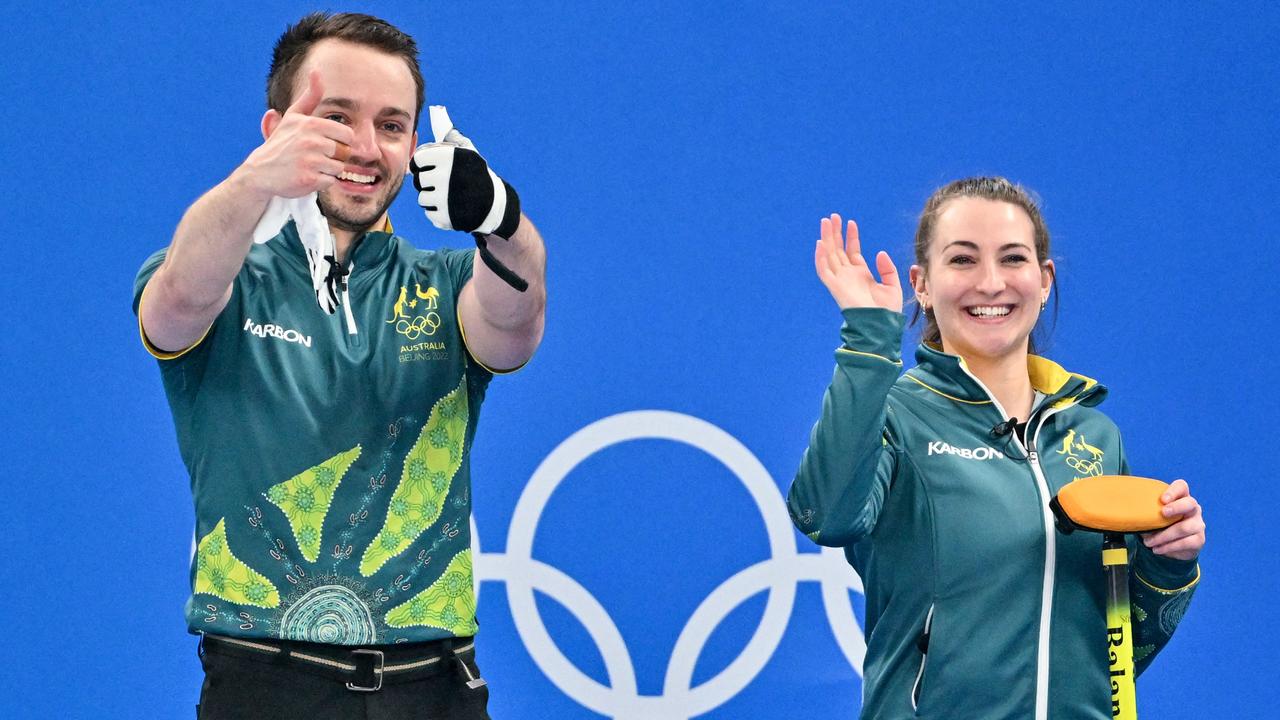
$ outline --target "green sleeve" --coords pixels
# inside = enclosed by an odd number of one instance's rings
[[[461,250],[449,248],[440,248],[437,252],[443,262],[453,285],[453,301],[455,305],[463,287],[469,282],[473,274],[474,261],[476,256],[476,250],[472,248]]]
[[[1140,676],[1157,654],[1170,640],[1189,604],[1200,579],[1200,570],[1196,561],[1183,561],[1157,556],[1139,542],[1130,581],[1130,600],[1133,623],[1135,673]]]
[[[844,309],[843,345],[835,351],[836,366],[831,383],[824,394],[821,416],[811,431],[810,442],[786,499],[791,517],[797,528],[820,545],[846,546],[871,532],[884,501],[894,469],[894,455],[889,445],[890,433],[886,432],[886,400],[889,390],[900,375],[903,314],[876,308]]]
[[[146,285],[164,260],[167,250],[162,248],[149,256],[137,273],[134,281],[132,306],[134,314],[137,315],[143,291]]]
[[[1200,579],[1199,565],[1196,560],[1185,561],[1156,555],[1142,543],[1140,536],[1131,534],[1127,537],[1131,566],[1129,590],[1134,642],[1133,655],[1136,675],[1141,675],[1172,637],[1189,604]],[[1131,474],[1129,465],[1121,447],[1121,474]]]

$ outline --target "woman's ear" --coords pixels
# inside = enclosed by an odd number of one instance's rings
[[[928,300],[927,279],[925,271],[920,265],[912,265],[909,271],[909,280],[918,301],[922,307],[928,307]]]

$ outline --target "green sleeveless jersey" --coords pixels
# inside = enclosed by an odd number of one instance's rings
[[[196,540],[186,618],[192,631],[243,637],[277,638],[346,645],[385,644],[474,635],[476,628],[470,541],[470,449],[481,401],[493,373],[468,355],[456,310],[457,296],[472,272],[473,251],[421,251],[389,232],[369,232],[357,241],[350,254],[348,288],[336,313],[328,316],[317,304],[303,249],[290,222],[274,240],[253,247],[235,280],[230,301],[202,339],[186,352],[165,353],[144,342],[157,358],[195,502]],[[145,285],[164,258],[161,250],[146,261],[135,280],[134,311],[145,301]]]

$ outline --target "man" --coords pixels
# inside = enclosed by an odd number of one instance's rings
[[[519,211],[518,196],[448,122],[442,108],[431,113],[439,141],[414,150],[424,93],[414,40],[384,21],[364,15],[316,13],[287,29],[276,45],[261,128],[264,141],[226,178],[188,208],[168,248],[146,261],[135,284],[134,305],[145,345],[158,359],[195,501],[197,543],[186,615],[191,631],[204,634],[200,718],[486,717],[487,690],[474,663],[475,604],[470,543],[470,449],[481,401],[492,374],[521,367],[542,339],[545,251],[536,229]],[[473,232],[480,251],[419,251],[394,234],[385,212],[410,170],[428,216],[437,226]]]

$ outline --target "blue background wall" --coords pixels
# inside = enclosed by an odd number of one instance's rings
[[[855,633],[838,622],[847,577],[794,532],[777,533],[778,512],[830,372],[840,316],[811,270],[818,217],[834,210],[859,219],[865,243],[907,265],[915,214],[931,189],[957,176],[999,172],[1042,194],[1060,271],[1062,313],[1048,354],[1113,389],[1105,408],[1120,423],[1137,473],[1189,480],[1210,522],[1203,583],[1178,635],[1138,687],[1146,718],[1275,717],[1277,579],[1271,489],[1275,454],[1278,163],[1277,11],[1271,3],[949,7],[887,9],[883,3],[706,5],[355,3],[414,34],[423,49],[428,92],[519,190],[549,244],[551,301],[546,341],[531,367],[494,384],[475,446],[476,518],[481,547],[481,662],[492,684],[494,717],[852,718],[860,702]],[[187,486],[155,365],[141,348],[129,304],[132,276],[147,253],[166,244],[184,208],[256,146],[271,42],[312,4],[262,2],[232,12],[203,3],[63,7],[5,2],[1,203],[7,228],[0,296],[4,475],[0,517],[1,717],[191,717],[201,675],[181,617],[193,523]],[[675,412],[708,422],[687,428],[669,416],[626,416],[595,427],[624,438],[660,429],[672,438],[620,441],[543,471],[564,481],[520,520],[516,505],[538,466],[579,429],[637,409]],[[406,194],[391,212],[399,230],[425,247],[467,241],[432,229]],[[530,596],[569,666],[559,666],[528,623]],[[725,621],[707,607],[678,654],[678,640],[690,617],[713,594]],[[519,562],[510,542],[521,522],[537,563]],[[696,664],[683,685],[667,676],[674,655]],[[817,578],[826,577],[838,629],[829,621]]]

